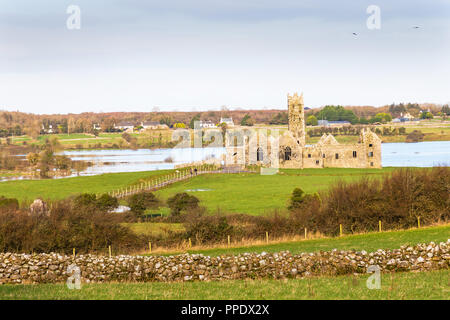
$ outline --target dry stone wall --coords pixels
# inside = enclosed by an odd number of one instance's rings
[[[358,273],[366,273],[369,266],[377,264],[382,272],[415,271],[424,271],[442,269],[448,269],[450,265],[450,238],[447,242],[423,244],[407,246],[392,250],[378,250],[374,252],[333,250],[327,252],[305,253],[294,255],[288,252],[270,253],[249,253],[212,257],[199,254],[185,254],[173,256],[127,256],[123,255],[110,257],[91,255],[79,255],[74,259],[70,256],[53,253],[47,254],[24,254],[0,253],[0,284],[37,283],[52,283],[65,282],[69,276],[68,269],[73,264],[81,269],[81,283],[117,281],[121,282],[168,281],[194,281],[269,278],[279,279],[286,278],[297,278],[322,275],[338,275]]]

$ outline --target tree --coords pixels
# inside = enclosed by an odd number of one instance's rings
[[[28,121],[26,125],[25,124],[24,132],[33,139],[35,139],[39,136],[41,128],[39,121],[35,120],[33,121]]]
[[[292,211],[299,208],[303,202],[305,198],[306,194],[304,192],[301,188],[295,188],[292,193],[290,200],[290,203],[288,207],[289,210]]]
[[[39,154],[37,153],[31,152],[27,154],[26,158],[30,165],[33,166],[37,165],[39,161]]]
[[[420,118],[423,119],[433,119],[433,114],[430,112],[425,112],[425,111],[421,113]]]
[[[310,115],[307,119],[306,121],[306,125],[315,126],[319,125],[318,124],[318,120],[314,115]]]
[[[129,143],[131,142],[132,137],[129,133],[125,132],[120,136],[123,138],[123,139]]]
[[[106,194],[102,194],[99,198],[96,199],[95,204],[98,209],[105,211],[109,211],[114,209],[118,207],[119,203],[117,198],[105,193]]]
[[[252,126],[254,125],[254,121],[253,120],[249,114],[246,114],[243,118],[240,123],[242,127],[243,126]]]
[[[71,168],[71,164],[72,162],[70,158],[64,155],[57,155],[55,156],[54,157],[54,162],[57,169],[62,170],[68,170]]]
[[[358,118],[357,117],[352,110],[346,110],[344,107],[340,106],[327,105],[315,115],[317,119],[322,119],[332,121],[348,121],[353,124],[357,123],[358,122]]]
[[[166,124],[169,128],[173,122],[172,118],[169,116],[162,116],[160,119],[160,124]]]
[[[183,123],[175,123],[173,126],[173,128],[186,128],[186,125]]]
[[[200,114],[198,114],[194,116],[191,120],[189,126],[192,129],[194,129],[194,126],[196,121],[200,121]]]
[[[448,104],[444,105],[443,104],[441,111],[442,113],[446,115],[450,115],[450,108]]]
[[[392,121],[392,116],[388,113],[379,113],[370,119],[371,124],[372,123],[378,122],[382,123],[386,123]]]
[[[174,216],[180,215],[181,211],[197,209],[198,207],[199,199],[192,195],[190,195],[186,193],[177,193],[172,197],[167,200],[168,205],[171,210],[171,214]]]
[[[145,210],[153,208],[157,208],[160,202],[155,196],[153,193],[149,192],[140,192],[129,197],[128,202],[128,204],[130,208],[135,214],[139,216],[144,214]]]
[[[279,112],[277,115],[273,116],[273,117],[269,122],[269,124],[275,124],[279,125],[288,124],[288,116],[287,112]]]

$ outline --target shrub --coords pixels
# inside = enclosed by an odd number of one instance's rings
[[[305,194],[303,190],[299,188],[295,188],[292,193],[292,195],[290,199],[290,203],[288,207],[289,211],[290,209],[291,211],[299,208],[303,202],[306,194]]]
[[[138,247],[145,242],[125,227],[121,227],[119,218],[114,215],[107,214],[90,206],[86,206],[81,209],[68,200],[54,202],[48,216],[30,216],[28,210],[14,211],[0,207],[0,251],[21,252],[60,252],[71,253],[74,247],[79,253],[94,252],[104,252],[107,247],[111,245],[118,250],[127,252]]]
[[[107,194],[102,194],[99,198],[94,194],[84,193],[86,194],[81,194],[75,197],[73,200],[75,207],[91,207],[100,211],[106,212],[112,210],[118,206],[118,199]]]
[[[201,216],[197,218],[192,220],[185,223],[185,227],[186,231],[185,234],[186,238],[192,238],[196,240],[196,243],[209,242],[215,242],[222,239],[233,232],[233,227],[228,224],[226,217],[220,216]]]
[[[13,198],[8,198],[1,196],[0,197],[0,206],[1,208],[5,208],[11,210],[18,210],[19,206],[19,203],[17,199]]]
[[[424,134],[419,130],[415,130],[413,131],[407,135],[406,140],[406,142],[418,142],[423,140],[424,136]]]
[[[168,205],[171,210],[171,214],[175,216],[180,214],[182,210],[183,211],[186,211],[196,209],[198,208],[199,199],[192,195],[190,195],[186,193],[177,193],[172,197],[167,200]]]
[[[450,198],[447,193],[450,183],[450,167],[436,167],[431,169],[405,169],[397,170],[379,180],[364,179],[349,183],[338,183],[325,192],[316,200],[311,198],[309,203],[298,210],[294,210],[293,217],[310,230],[332,235],[338,235],[340,223],[346,232],[364,232],[377,230],[378,223],[380,219],[386,229],[404,229],[417,225],[417,218],[420,217],[422,224],[429,224],[448,221],[450,217]]]
[[[85,194],[81,194],[75,197],[73,201],[75,206],[78,207],[90,206],[95,205],[96,201],[96,196],[95,194],[83,193]]]
[[[113,209],[118,207],[119,203],[117,198],[113,197],[108,194],[103,194],[96,200],[96,204],[97,208],[99,208],[105,211],[109,211]]]
[[[153,193],[149,192],[143,192],[132,195],[128,199],[128,204],[131,210],[138,215],[142,215],[146,209],[157,208],[160,202],[155,196]]]

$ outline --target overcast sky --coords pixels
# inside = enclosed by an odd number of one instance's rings
[[[287,92],[304,91],[305,104],[311,108],[330,104],[378,106],[395,102],[422,102],[449,103],[450,96],[450,0],[364,1],[238,0],[165,0],[155,1],[133,0],[122,1],[112,0],[0,0],[0,109],[39,113],[76,113],[88,111],[151,111],[156,105],[162,110],[172,111],[218,109],[222,106],[248,108],[285,108]],[[81,29],[69,30],[65,24],[69,16],[66,12],[69,5],[77,5],[81,10]],[[367,29],[366,21],[370,15],[365,10],[372,4],[381,8],[381,29]]]

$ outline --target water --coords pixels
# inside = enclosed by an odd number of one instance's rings
[[[188,163],[194,161],[199,161],[210,157],[214,157],[220,159],[225,152],[224,148],[179,148],[174,149],[157,149],[151,150],[147,149],[131,150],[99,150],[77,151],[69,151],[63,152],[74,160],[84,160],[93,162],[94,166],[88,168],[80,175],[89,175],[105,173],[122,172],[149,171],[167,169],[173,169],[176,164]],[[443,164],[450,165],[450,141],[437,141],[433,142],[405,143],[386,143],[382,144],[382,164],[384,168],[388,166],[395,167],[411,166],[420,167],[430,167]],[[167,162],[169,157],[174,162]]]
[[[382,167],[401,167],[405,166],[422,167],[431,167],[439,165],[443,165],[450,166],[450,141],[435,141],[431,142],[405,143],[382,143]]]
[[[107,173],[148,171],[169,169],[173,169],[175,165],[204,160],[213,157],[220,159],[225,152],[225,148],[175,148],[173,149],[164,149],[112,150],[93,150],[71,151],[65,151],[64,154],[68,156],[73,160],[83,160],[91,162],[95,164],[79,174],[81,175],[93,175]]]
[[[225,148],[176,148],[174,149],[155,149],[151,150],[147,149],[131,150],[93,150],[67,151],[63,152],[74,160],[83,160],[91,162],[95,164],[79,174],[81,175],[93,175],[105,173],[130,172],[159,170],[168,169],[173,169],[175,165],[180,164],[203,160],[212,157],[220,159],[225,152]],[[438,165],[450,165],[450,141],[436,141],[432,142],[406,143],[386,143],[382,144],[382,167],[401,167],[405,166],[424,167],[430,167]],[[3,177],[0,181],[23,179],[30,179],[27,177]]]

